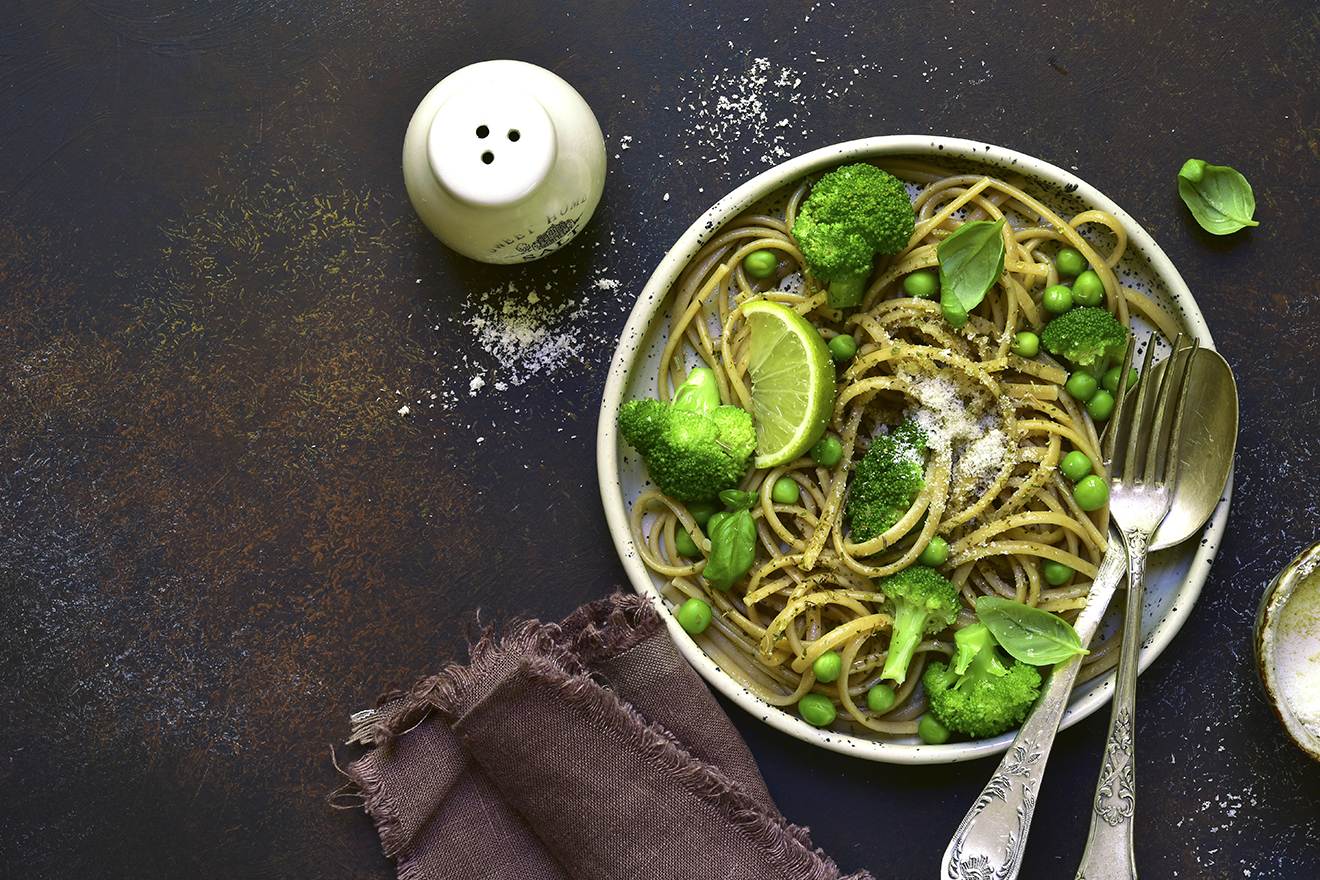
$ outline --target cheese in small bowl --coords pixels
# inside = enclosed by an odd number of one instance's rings
[[[1271,705],[1290,738],[1313,758],[1320,761],[1320,542],[1303,552],[1279,573],[1266,590],[1258,610],[1255,626],[1255,648],[1259,672]]]

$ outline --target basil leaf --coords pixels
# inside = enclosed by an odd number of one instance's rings
[[[714,516],[708,524],[710,530],[711,551],[703,572],[704,577],[721,590],[728,590],[750,570],[755,558],[756,528],[751,513],[744,509],[715,520]]]
[[[998,221],[976,221],[965,223],[952,234],[938,244],[936,249],[941,287],[941,307],[946,320],[956,328],[965,325],[971,310],[980,304],[989,290],[1002,276],[1005,263],[1005,248],[1002,230],[1007,221],[1001,217]]]
[[[733,489],[721,491],[718,495],[721,502],[727,507],[733,510],[749,509],[754,507],[759,498],[759,494]]]
[[[975,610],[980,621],[986,625],[1004,650],[1016,660],[1033,665],[1042,666],[1054,665],[1075,655],[1088,653],[1074,628],[1059,616],[1015,601],[996,597],[984,596],[977,599]]]
[[[1219,235],[1225,235],[1249,226],[1260,225],[1252,218],[1255,208],[1255,200],[1251,186],[1242,174],[1231,167],[1211,165],[1200,159],[1189,159],[1178,173],[1178,187],[1180,195],[1199,224],[1207,231]]]

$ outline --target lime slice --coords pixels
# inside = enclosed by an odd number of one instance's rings
[[[836,392],[835,369],[826,343],[816,329],[804,318],[788,306],[765,300],[754,300],[743,305],[743,312],[750,329],[749,373],[752,381],[752,401],[757,440],[757,452],[754,463],[757,468],[776,467],[804,455],[821,437],[831,416]]]

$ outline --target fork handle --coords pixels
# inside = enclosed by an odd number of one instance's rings
[[[1144,596],[1146,559],[1151,534],[1135,529],[1124,531],[1124,538],[1128,548],[1129,583],[1124,630],[1109,729],[1100,773],[1094,797],[1088,838],[1076,880],[1137,880],[1133,844],[1136,797],[1134,739],[1134,713]]]
[[[1084,656],[1077,655],[1054,666],[1035,706],[1031,710],[996,771],[959,826],[946,849],[940,877],[950,880],[979,880],[990,877],[1000,880],[1014,880],[1017,876],[1050,750],[1065,710]],[[1095,578],[1082,613],[1077,618],[1076,629],[1083,644],[1089,644],[1126,570],[1126,552],[1120,535],[1111,527],[1108,549]]]

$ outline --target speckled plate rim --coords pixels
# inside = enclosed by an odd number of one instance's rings
[[[750,179],[716,201],[678,239],[661,260],[637,299],[619,339],[603,394],[597,433],[598,478],[607,524],[615,547],[635,591],[646,597],[661,614],[680,651],[711,686],[753,716],[794,737],[820,747],[874,761],[901,764],[957,763],[1005,751],[1016,732],[989,739],[931,746],[915,741],[887,741],[810,726],[794,713],[765,703],[727,676],[678,623],[658,588],[661,582],[645,567],[633,543],[629,523],[630,499],[625,498],[620,465],[626,453],[616,428],[617,411],[632,383],[637,361],[648,345],[671,285],[691,257],[728,221],[760,199],[789,182],[845,162],[882,159],[887,156],[920,156],[968,161],[1030,177],[1119,218],[1128,233],[1128,253],[1137,253],[1174,300],[1184,325],[1205,346],[1214,348],[1206,323],[1183,279],[1152,237],[1120,207],[1080,178],[1043,160],[999,146],[958,138],[897,135],[866,138],[831,145],[795,157]],[[1152,556],[1149,565],[1140,668],[1144,672],[1177,634],[1196,602],[1222,540],[1232,489],[1232,479],[1200,538]],[[1106,705],[1114,690],[1113,672],[1077,688],[1060,725],[1066,729]]]

